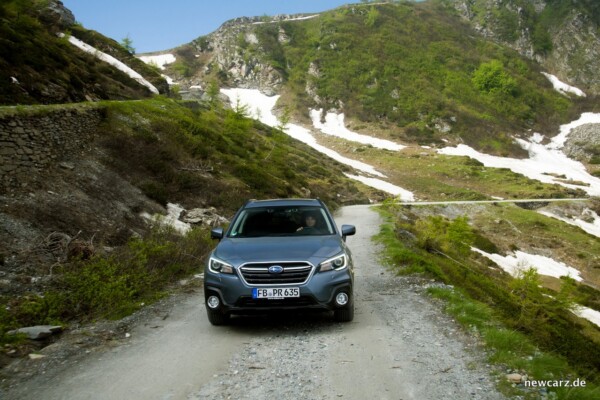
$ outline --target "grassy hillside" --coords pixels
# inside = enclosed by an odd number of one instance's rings
[[[111,164],[152,198],[163,204],[169,201],[197,204],[201,198],[206,204],[232,212],[248,198],[307,197],[320,197],[335,209],[342,202],[355,202],[359,199],[366,200],[351,181],[342,175],[350,169],[318,153],[307,146],[292,139],[284,133],[247,118],[241,110],[236,111],[194,102],[180,103],[171,100],[158,98],[152,101],[138,102],[112,102],[107,105],[109,113],[105,129],[108,133],[103,141],[111,154]]]
[[[0,263],[4,279],[0,294],[0,342],[16,340],[4,333],[11,329],[38,324],[67,324],[72,321],[120,317],[161,296],[169,285],[200,271],[212,243],[208,237],[209,226],[199,226],[182,237],[172,230],[150,225],[140,214],[163,212],[158,204],[178,203],[187,209],[215,207],[219,215],[229,217],[249,198],[320,197],[333,210],[344,204],[367,202],[367,197],[343,173],[347,168],[321,155],[311,148],[292,139],[282,132],[245,117],[242,110],[235,111],[195,102],[180,102],[158,96],[149,100],[125,102],[104,102],[100,104],[74,104],[67,107],[103,107],[106,111],[106,119],[98,128],[101,133],[91,154],[68,160],[69,168],[51,167],[31,179],[23,189],[0,194],[4,206],[0,212]],[[44,113],[57,106],[35,106],[6,110],[11,113]],[[0,367],[4,361],[0,350]]]
[[[287,102],[294,104],[299,115],[305,115],[307,107],[332,108],[345,112],[350,117],[384,128],[390,136],[425,144],[435,143],[446,137],[455,142],[463,141],[485,151],[497,154],[519,154],[523,151],[513,143],[512,136],[524,133],[529,130],[546,131],[569,118],[570,112],[574,112],[573,101],[555,92],[536,64],[519,56],[516,52],[483,39],[457,16],[454,10],[433,2],[401,4],[353,5],[339,8],[305,21],[274,22],[253,26],[260,44],[246,43],[242,34],[238,44],[245,57],[258,57],[279,69],[286,80],[286,86],[293,99]],[[279,41],[280,30],[284,31],[290,41]],[[307,94],[307,87],[312,89],[318,100]],[[442,125],[450,127],[450,132],[443,132]]]
[[[565,277],[559,279],[539,276],[534,269],[525,270],[514,278],[499,269],[497,265],[471,251],[472,246],[488,252],[502,253],[506,247],[528,251],[547,246],[560,252],[560,247],[590,248],[589,254],[572,255],[569,264],[588,267],[580,270],[591,274],[598,261],[597,256],[598,239],[574,229],[562,229],[556,221],[516,206],[474,206],[404,207],[400,204],[386,203],[383,208],[388,223],[384,225],[378,239],[385,244],[385,257],[392,269],[400,274],[417,274],[428,280],[434,278],[446,285],[434,285],[429,291],[431,295],[446,302],[447,310],[461,324],[484,343],[488,350],[486,356],[504,371],[516,371],[531,380],[538,379],[561,380],[580,378],[587,382],[586,388],[548,388],[557,399],[588,399],[597,398],[600,373],[598,362],[600,355],[600,335],[596,325],[575,316],[571,311],[574,302],[598,309],[600,305],[600,292],[591,285],[585,285]],[[506,394],[527,399],[538,399],[541,392],[503,383]]]
[[[60,26],[58,22],[48,17],[47,2],[39,0],[5,0],[0,3],[0,105],[65,103],[89,100],[116,99],[136,99],[149,97],[151,93],[137,82],[122,72],[71,45],[66,38],[61,39],[56,35],[60,32],[72,35],[109,54],[135,69],[164,93],[168,93],[168,85],[158,72],[136,59],[116,42],[93,31],[89,31],[78,25]]]

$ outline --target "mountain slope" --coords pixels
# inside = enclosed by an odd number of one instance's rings
[[[545,69],[566,81],[596,95],[600,94],[600,78],[597,73],[600,66],[600,3],[593,0],[511,0],[507,1],[479,0],[474,1],[456,0],[444,1],[456,8],[465,19],[469,21],[474,28],[485,36],[514,48],[523,55],[539,62]]]
[[[586,100],[565,97],[554,90],[539,65],[511,49],[484,38],[463,21],[454,9],[438,2],[350,5],[314,16],[293,16],[274,19],[248,18],[231,21],[212,34],[198,39],[176,50],[177,61],[166,69],[166,74],[187,85],[217,81],[222,85],[242,87],[258,87],[267,92],[279,91],[284,93],[280,106],[294,111],[296,119],[307,120],[307,108],[322,108],[345,113],[348,120],[384,131],[383,135],[403,141],[438,145],[443,140],[455,143],[464,142],[488,153],[525,155],[512,138],[532,130],[546,133],[575,115]]]
[[[137,99],[149,97],[151,92],[124,73],[69,44],[67,38],[59,38],[58,33],[66,33],[74,36],[99,50],[109,54],[135,69],[163,93],[169,93],[169,88],[166,82],[155,69],[147,66],[114,41],[95,32],[86,30],[82,26],[75,24],[73,15],[58,1],[18,0],[8,0],[0,3],[0,105],[60,103],[108,99]]]

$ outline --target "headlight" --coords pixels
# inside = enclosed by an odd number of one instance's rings
[[[233,268],[232,266],[217,259],[211,257],[209,261],[209,270],[214,273],[234,274],[233,273]]]
[[[328,271],[333,270],[339,270],[347,267],[347,257],[344,253],[343,255],[337,256],[328,260],[327,260],[320,264],[320,272]]]

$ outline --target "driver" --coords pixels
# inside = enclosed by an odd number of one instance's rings
[[[316,226],[317,222],[317,217],[315,213],[316,212],[305,212],[303,220],[304,224],[305,225],[298,228],[296,232],[301,232],[309,234],[314,233],[321,233],[321,230]]]

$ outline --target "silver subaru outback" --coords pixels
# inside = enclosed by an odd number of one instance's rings
[[[325,204],[319,199],[280,199],[274,200],[248,201],[236,214],[226,232],[221,228],[211,230],[211,237],[220,241],[209,257],[205,267],[204,282],[205,303],[209,321],[214,325],[224,325],[232,314],[244,314],[274,310],[308,309],[333,311],[334,319],[344,322],[351,321],[354,316],[353,281],[354,277],[351,253],[345,242],[346,236],[354,235],[357,229],[352,225],[342,225],[340,231]]]

